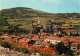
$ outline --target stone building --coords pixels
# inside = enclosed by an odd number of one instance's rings
[[[40,24],[40,20],[38,18],[38,24],[37,25],[33,25],[33,24],[32,22],[32,26],[31,33],[33,34],[42,33],[43,26],[41,25]]]
[[[58,25],[54,24],[52,23],[54,22],[49,22],[48,24],[48,21],[46,25],[45,26],[44,24],[43,31],[49,33],[53,33],[58,32]]]

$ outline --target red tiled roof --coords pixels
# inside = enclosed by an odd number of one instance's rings
[[[65,32],[71,32],[80,31],[80,30],[62,30]]]
[[[7,34],[2,34],[5,35],[9,35]]]
[[[77,46],[79,44],[77,43],[72,43],[71,46]]]
[[[40,40],[38,35],[34,35],[32,38],[32,40],[36,40],[34,41]]]
[[[6,39],[5,40],[5,41],[9,41],[9,42],[13,40],[10,38]]]
[[[43,46],[47,47],[48,45],[48,48],[50,44],[48,43],[47,43]]]
[[[80,49],[78,49],[78,52],[80,52]]]
[[[10,38],[7,36],[1,36],[1,38]]]
[[[49,37],[51,36],[47,36],[46,40],[47,39],[58,40],[63,41],[65,39],[63,38],[59,38],[55,36]]]
[[[38,38],[34,38],[34,37],[31,39],[36,41],[41,39]]]
[[[44,41],[43,40],[42,44],[46,44],[48,42]]]
[[[50,33],[42,33],[42,35],[46,35]]]

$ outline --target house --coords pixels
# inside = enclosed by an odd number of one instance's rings
[[[7,34],[3,34],[3,36],[2,34],[0,38],[3,40],[7,39],[8,37],[9,39],[9,35]]]
[[[52,24],[53,23],[49,23],[43,26],[43,32],[51,33],[58,32],[58,25]]]
[[[41,24],[40,26],[40,21],[38,17],[38,21],[37,25],[33,25],[33,24],[32,22],[32,26],[31,33],[33,34],[42,33],[43,26]]]
[[[30,40],[26,38],[22,38],[17,41],[20,43],[28,43],[29,41]]]
[[[77,49],[78,43],[72,43],[71,46],[71,50],[73,51],[77,51]]]
[[[51,34],[49,33],[42,33],[42,36],[51,36]]]
[[[12,35],[11,37],[12,41],[17,42],[18,42],[18,38],[21,38],[18,36]]]
[[[40,40],[38,35],[34,35],[32,38],[32,40],[39,41]]]
[[[42,47],[45,45],[40,42],[42,41],[38,41],[34,44],[33,45],[33,46]]]
[[[72,34],[76,35],[76,34],[80,35],[80,30],[63,30],[63,32],[64,32],[68,35],[72,35]]]
[[[63,38],[59,38],[55,36],[46,36],[48,37],[43,40],[53,44],[56,44],[63,41]]]
[[[34,25],[31,30],[32,35],[33,34],[42,33],[42,30],[43,26],[41,25]]]

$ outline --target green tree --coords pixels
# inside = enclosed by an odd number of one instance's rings
[[[63,43],[61,42],[55,45],[55,49],[58,53],[59,51],[59,54],[61,54],[65,52],[65,47]]]
[[[27,43],[29,44],[35,44],[36,41],[34,40],[32,40]]]
[[[69,49],[68,49],[66,46],[65,51],[64,53],[68,56],[70,55],[73,56],[73,51]]]
[[[1,43],[2,46],[6,48],[11,48],[11,44],[5,41]]]
[[[27,48],[22,48],[22,52],[27,54],[28,52]]]
[[[50,48],[54,49],[54,45],[50,43],[49,48]]]
[[[9,25],[7,21],[4,17],[0,17],[0,26],[8,26]]]
[[[73,51],[69,49],[69,48],[64,46],[64,43],[61,42],[55,45],[55,50],[60,54],[64,53],[64,54],[73,56]]]

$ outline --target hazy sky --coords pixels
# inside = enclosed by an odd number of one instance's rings
[[[53,13],[63,13],[72,12],[76,12],[80,13],[80,0],[0,0],[0,10],[3,9],[11,8],[16,7],[24,7],[33,8],[34,9],[43,11]]]

